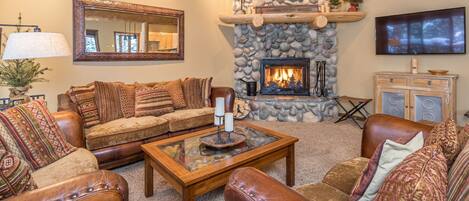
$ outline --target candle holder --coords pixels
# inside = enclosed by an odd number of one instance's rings
[[[217,139],[216,143],[219,144],[224,144],[223,140],[221,136],[221,126],[224,125],[224,116],[221,116],[215,115],[215,119],[218,124],[216,124],[217,128]]]

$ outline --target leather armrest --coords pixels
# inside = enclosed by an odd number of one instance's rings
[[[64,111],[60,112],[57,112],[52,114],[56,120],[60,128],[63,132],[67,141],[68,142],[72,145],[76,147],[84,148],[85,146],[84,136],[83,131],[83,126],[81,118],[77,113],[69,111]]]
[[[69,95],[65,94],[60,94],[57,96],[58,100],[58,111],[69,111],[78,112],[77,107],[71,100]]]
[[[212,103],[215,103],[215,99],[218,97],[224,97],[225,99],[225,111],[229,112],[233,112],[235,96],[235,93],[233,89],[228,87],[213,87],[211,93],[211,99]]]
[[[128,201],[128,184],[123,177],[115,173],[108,171],[102,170],[91,173],[75,177],[65,181],[21,194],[11,198],[12,200],[23,201],[29,201],[33,200],[37,201],[56,200],[102,201],[104,200],[109,201]]]
[[[251,167],[246,168],[241,168],[234,171],[230,177],[228,182],[225,188],[224,195],[225,201],[257,201],[261,200],[266,201],[306,201],[307,199],[285,185],[268,176],[260,171]]]
[[[377,146],[383,142],[388,139],[392,140],[396,140],[400,139],[405,141],[412,139],[418,132],[423,131],[425,139],[429,135],[433,127],[428,125],[423,124],[407,120],[400,118],[382,114],[377,114],[369,117],[364,127],[362,141],[361,156],[367,158],[371,158]]]

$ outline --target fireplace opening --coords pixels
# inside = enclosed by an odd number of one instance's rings
[[[261,63],[261,89],[260,93],[263,95],[281,95],[304,96],[309,96],[310,82],[309,77],[310,60],[305,58],[296,59],[288,58],[282,58],[280,59],[263,59]]]

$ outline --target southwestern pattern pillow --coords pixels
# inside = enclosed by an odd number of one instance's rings
[[[194,78],[186,78],[182,83],[184,95],[184,98],[186,101],[187,106],[186,109],[199,109],[205,107],[204,100],[201,83],[200,79]]]
[[[444,154],[447,160],[449,167],[452,163],[459,152],[462,146],[458,139],[457,127],[455,121],[450,119],[441,123],[434,127],[425,142],[425,146],[432,145],[437,145],[441,147]]]
[[[160,116],[164,114],[170,113],[174,111],[173,104],[171,97],[168,91],[161,89],[149,87],[137,86],[136,91],[136,98],[135,115],[136,117],[149,116]]]
[[[96,93],[96,104],[98,108],[101,123],[104,123],[118,119],[125,117],[122,113],[120,104],[119,89],[118,91],[119,86],[123,84],[119,82],[112,82],[114,83],[95,81]]]
[[[179,109],[183,108],[187,106],[184,97],[181,80],[178,79],[173,81],[165,82],[158,83],[153,86],[156,88],[165,89],[169,92],[173,102],[173,105],[175,109]]]
[[[133,85],[120,85],[118,89],[119,90],[119,94],[121,110],[122,113],[125,118],[129,118],[135,116],[135,86]]]
[[[90,84],[86,86],[76,87],[71,87],[69,91],[67,92],[72,102],[77,105],[77,109],[84,123],[84,126],[87,128],[91,127],[95,125],[100,124],[100,120],[98,110],[96,105],[95,92],[95,88],[94,84]]]
[[[447,195],[448,201],[458,201],[465,200],[469,194],[469,143],[466,143],[466,145],[462,151],[459,154],[452,166],[448,175],[448,188]]]
[[[9,197],[18,195],[24,192],[33,190],[38,188],[33,179],[31,175],[31,168],[27,163],[16,156],[4,150],[0,150],[0,201]]]
[[[379,190],[377,195],[375,201],[404,200],[446,200],[447,182],[447,164],[446,159],[440,146],[432,145],[423,148],[409,156],[386,177],[385,181]]]
[[[77,149],[64,140],[64,134],[58,126],[54,118],[49,112],[43,100],[38,100],[12,108],[0,113],[0,148],[8,151],[22,158],[31,165],[34,171],[50,164],[76,150]]]

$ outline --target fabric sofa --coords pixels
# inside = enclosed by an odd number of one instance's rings
[[[13,200],[22,200],[26,201],[35,200],[110,200],[108,201],[128,200],[128,185],[124,178],[119,175],[109,171],[103,170],[99,170],[97,159],[90,151],[79,147],[77,150],[47,166],[32,172],[32,176],[38,187],[36,190],[26,192],[11,198]],[[81,145],[79,140],[74,138],[83,132],[80,130],[81,126],[79,115],[73,112],[60,112],[52,114],[62,130],[65,134],[66,140],[71,144],[78,147]]]
[[[424,137],[428,137],[433,127],[431,126],[385,115],[374,115],[368,119],[363,132],[361,151],[361,157],[350,160],[337,165],[330,170],[323,179],[321,183],[301,186],[293,189],[289,188],[258,170],[253,168],[246,168],[237,170],[232,174],[228,183],[225,189],[225,201],[255,201],[259,200],[268,201],[281,201],[285,200],[292,201],[303,201],[308,200],[312,201],[335,200],[333,201],[349,200],[349,196],[353,190],[355,184],[360,177],[363,171],[367,166],[369,160],[378,146],[387,139],[395,140],[412,138],[418,131],[423,131]]]
[[[206,108],[182,110],[175,110],[174,112],[157,117],[151,116],[123,118],[101,124],[85,129],[81,126],[76,128],[77,132],[74,132],[74,136],[67,136],[73,141],[75,146],[88,149],[97,157],[100,169],[111,169],[117,167],[143,159],[143,154],[140,147],[143,144],[162,139],[175,136],[202,129],[213,124],[213,119],[214,109],[207,107]],[[226,105],[225,111],[233,111],[233,107],[235,95],[233,88],[221,87],[213,87],[211,91],[211,99],[214,103],[216,97],[225,97]],[[77,106],[73,104],[68,94],[60,94],[58,97],[58,111],[70,111],[77,112]]]

